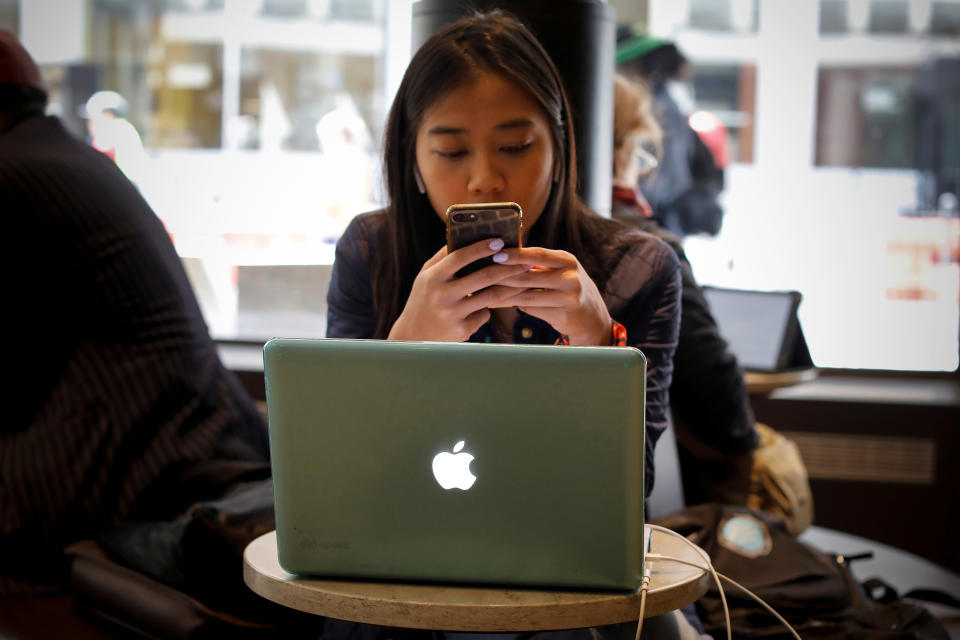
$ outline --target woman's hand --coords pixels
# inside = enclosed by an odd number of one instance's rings
[[[510,299],[510,303],[526,313],[538,317],[552,325],[559,332],[568,336],[572,345],[610,345],[613,321],[597,287],[574,255],[568,252],[537,247],[506,249],[507,258],[503,265],[536,265],[529,270],[500,281],[500,286],[515,287],[521,290]]]
[[[500,262],[508,258],[502,251],[503,243],[501,239],[479,241],[448,254],[445,246],[426,262],[416,277],[403,311],[391,329],[387,339],[395,340],[465,341],[490,318],[489,308],[513,306],[512,298],[525,292],[522,286],[499,286],[499,282],[528,270],[527,264],[518,262],[512,265],[491,265],[460,278],[454,276],[461,268],[479,259],[494,255],[494,261]]]

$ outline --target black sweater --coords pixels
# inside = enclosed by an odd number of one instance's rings
[[[0,203],[6,234],[8,334],[5,352],[8,372],[14,375],[5,418],[0,425],[0,592],[15,590],[9,576],[56,581],[58,552],[64,544],[100,533],[125,522],[167,518],[198,496],[163,494],[164,481],[195,464],[214,459],[268,462],[268,438],[263,420],[235,377],[221,363],[179,259],[162,224],[138,192],[109,158],[69,134],[58,119],[35,113],[0,133]]]

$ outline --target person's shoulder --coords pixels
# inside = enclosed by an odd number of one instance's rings
[[[110,172],[122,177],[110,159],[67,130],[62,121],[57,117],[38,112],[20,121],[0,137],[0,160],[10,160],[0,165],[4,173],[15,171],[25,174],[40,172],[45,175],[72,176],[86,175],[90,172],[102,173],[102,179],[109,179]]]
[[[645,287],[654,283],[666,284],[679,278],[680,263],[676,251],[666,242],[655,234],[634,228],[625,227],[617,231],[608,244],[617,250],[608,254],[611,275],[607,283],[609,292],[626,298],[634,294],[638,287]]]
[[[386,226],[388,218],[388,213],[386,209],[377,210],[361,213],[354,216],[348,225],[347,229],[352,229],[356,232],[363,232],[378,231]]]
[[[674,304],[679,295],[682,280],[679,260],[675,251],[663,240],[650,232],[620,224],[606,239],[603,257],[608,275],[601,288],[601,293],[612,315],[627,313],[624,317],[640,317],[631,315],[638,309],[647,309],[642,313],[648,313],[650,309]],[[634,309],[628,313],[625,309]]]
[[[377,210],[353,216],[337,243],[336,253],[339,258],[359,258],[368,259],[381,243],[387,228],[388,219],[386,210]]]
[[[665,260],[670,263],[670,255],[675,256],[676,251],[671,245],[669,235],[658,233],[656,228],[648,228],[644,229],[622,224],[615,228],[612,228],[605,246],[619,254],[621,260],[629,257],[635,259],[639,258],[654,261]]]
[[[383,209],[359,214],[353,217],[348,224],[341,237],[339,244],[345,242],[376,242],[379,237],[386,229],[388,220],[387,211]]]
[[[613,211],[613,218],[633,229],[646,232],[659,238],[668,244],[677,254],[682,259],[685,257],[680,239],[661,225],[659,221],[655,218],[646,218],[641,216],[630,209],[618,209],[615,207]]]
[[[368,211],[365,213],[359,213],[351,219],[343,233],[343,237],[361,235],[366,236],[379,234],[387,225],[387,209],[379,209],[375,211]]]

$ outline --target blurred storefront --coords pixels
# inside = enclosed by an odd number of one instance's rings
[[[786,3],[775,0],[649,0],[645,24],[652,34],[674,40],[693,64],[688,89],[689,111],[704,109],[717,114],[732,133],[723,199],[726,215],[717,237],[690,236],[684,245],[699,281],[711,285],[763,290],[794,289],[804,294],[799,316],[814,360],[819,367],[953,371],[958,367],[958,266],[955,248],[960,240],[955,193],[960,169],[960,89],[947,61],[960,61],[960,3],[955,0],[826,0]],[[926,81],[942,88],[935,109],[921,87]]]
[[[931,132],[932,112],[920,96],[918,78],[933,59],[960,59],[960,0],[645,0],[611,0],[622,22],[642,22],[650,33],[675,41],[693,64],[689,83],[677,89],[681,107],[713,113],[729,132],[722,232],[714,238],[689,236],[685,248],[703,284],[753,289],[796,289],[805,297],[799,314],[815,363],[823,367],[954,371],[958,364],[957,200],[941,199],[934,169],[958,172],[960,97],[943,98],[937,111],[941,124]],[[322,336],[325,330],[323,297],[336,239],[352,216],[381,204],[379,149],[386,112],[410,55],[411,0],[0,0],[0,27],[15,30],[40,63],[51,90],[51,107],[78,136],[90,136],[84,104],[96,91],[115,91],[127,101],[123,118],[137,131],[145,151],[144,169],[128,171],[168,229],[194,283],[212,331],[217,338],[261,340],[268,335]]]

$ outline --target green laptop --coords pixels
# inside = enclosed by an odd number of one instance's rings
[[[279,562],[289,573],[343,578],[635,591],[642,579],[645,357],[634,348],[414,342],[329,339],[273,339],[265,345],[264,354]]]

